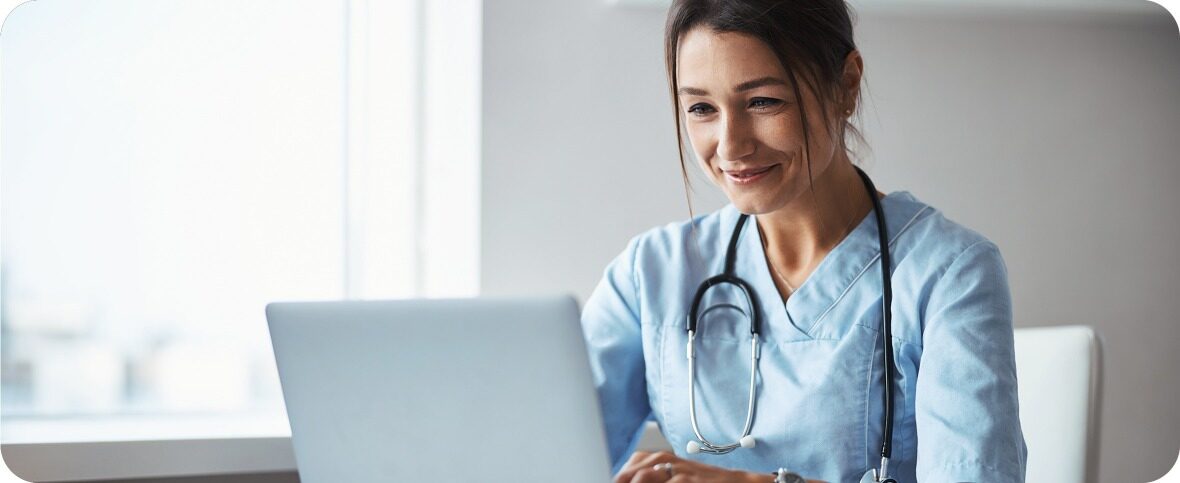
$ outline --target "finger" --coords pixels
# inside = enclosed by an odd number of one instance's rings
[[[635,451],[632,454],[621,468],[619,472],[614,479],[614,483],[629,483],[634,475],[635,471],[641,467],[638,464],[639,461],[648,457],[650,453],[645,451]]]
[[[649,453],[642,461],[643,463],[652,465],[664,462],[675,462],[680,460],[672,453],[667,451],[657,451],[659,452]]]
[[[623,467],[615,478],[615,483],[628,483],[632,481],[640,470],[652,468],[655,465],[660,463],[677,461],[675,455],[669,452],[662,451],[657,453],[640,452],[636,452]]]
[[[629,483],[661,483],[669,480],[665,470],[652,467],[646,467],[638,470],[630,481]]]

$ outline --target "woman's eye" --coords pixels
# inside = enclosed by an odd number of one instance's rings
[[[690,107],[687,112],[695,116],[704,116],[709,114],[713,112],[713,108],[707,104],[702,103],[698,103]]]
[[[782,101],[777,99],[769,98],[764,98],[760,97],[751,99],[750,106],[754,108],[767,108],[776,106],[782,103]]]

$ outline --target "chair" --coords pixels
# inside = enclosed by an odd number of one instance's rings
[[[1097,483],[1099,429],[1102,386],[1102,364],[1100,339],[1092,328],[1085,326],[1061,326],[1057,327],[1023,328],[1015,330],[1015,351],[1021,423],[1028,450],[1026,482]]]

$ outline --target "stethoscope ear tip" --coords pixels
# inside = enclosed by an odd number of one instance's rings
[[[686,450],[688,454],[696,454],[700,453],[701,448],[700,444],[696,441],[689,441],[687,444]]]
[[[746,435],[739,440],[739,443],[742,448],[751,448],[755,447],[756,442],[752,435]]]

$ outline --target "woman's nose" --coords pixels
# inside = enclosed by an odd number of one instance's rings
[[[717,148],[717,155],[727,161],[739,160],[753,154],[755,147],[754,138],[747,123],[739,116],[727,116],[723,119],[720,130]]]

